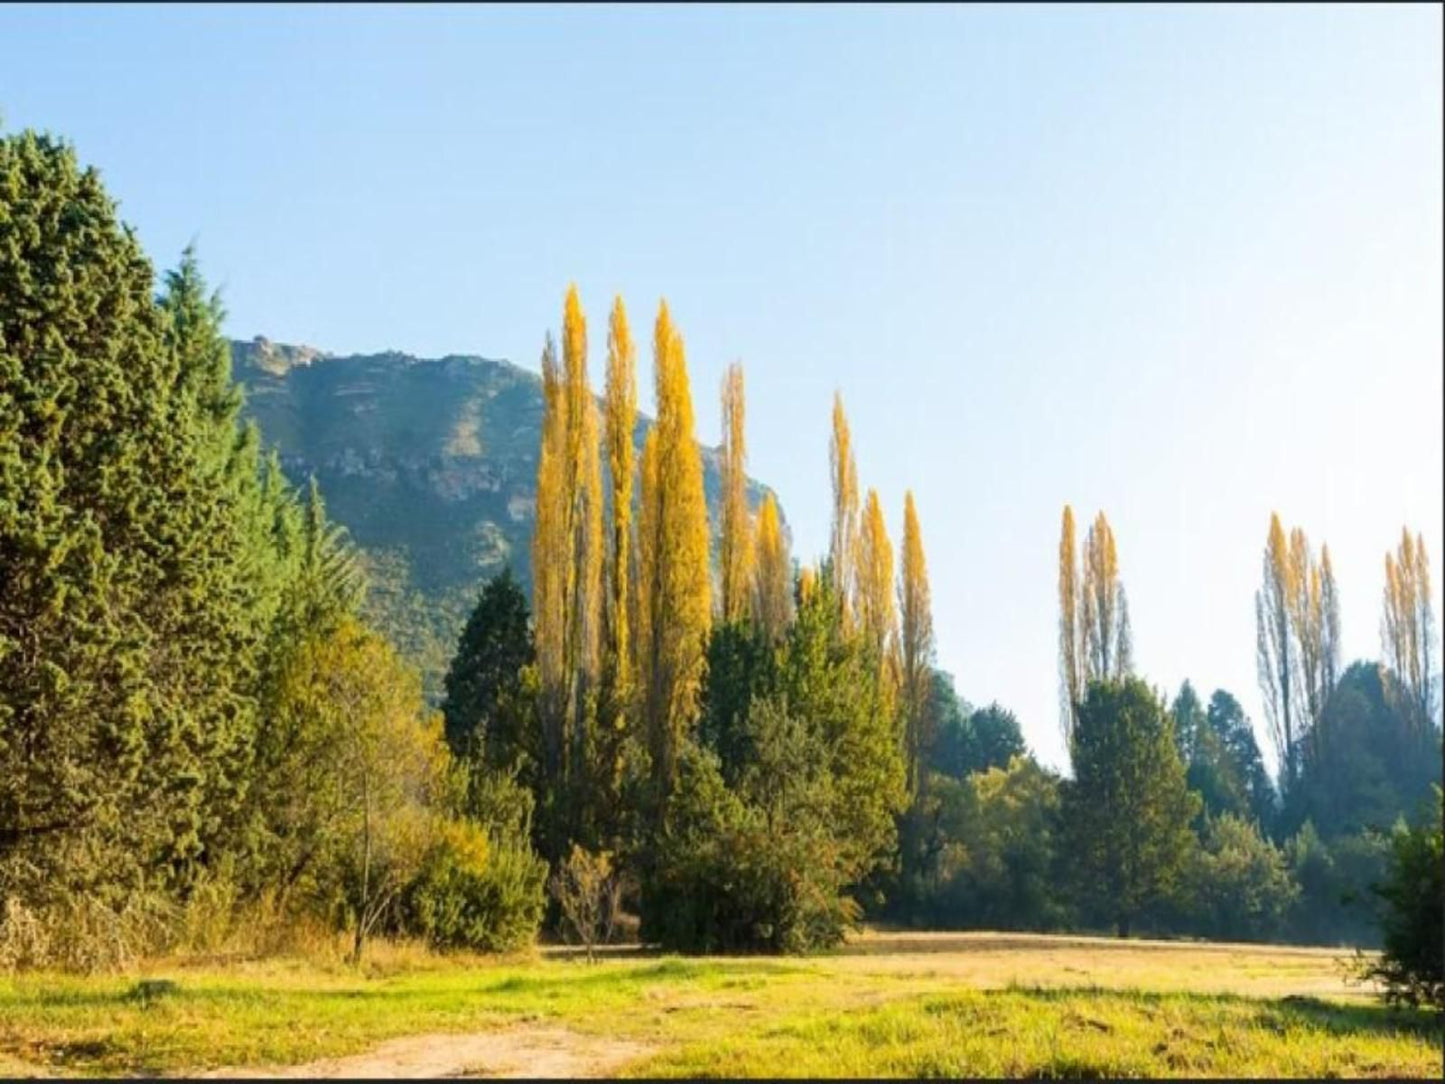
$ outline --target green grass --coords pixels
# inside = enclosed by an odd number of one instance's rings
[[[358,971],[298,960],[219,966],[157,966],[135,975],[91,978],[32,974],[0,979],[0,1073],[12,1075],[31,1067],[80,1075],[193,1072],[228,1066],[284,1065],[367,1051],[386,1039],[415,1034],[479,1032],[522,1025],[561,1027],[583,1036],[633,1041],[650,1053],[624,1066],[624,1075],[695,1076],[1401,1076],[1440,1077],[1442,1033],[1438,1016],[1389,1010],[1342,985],[1336,957],[1268,949],[1093,944],[1043,938],[1028,943],[983,940],[796,960],[617,957],[593,966],[560,959],[499,961],[411,958]]]
[[[1266,1001],[1229,996],[1108,991],[1019,989],[1006,991],[968,991],[946,996],[915,997],[844,1014],[809,1013],[747,1034],[695,1043],[628,1068],[638,1076],[737,1077],[762,1076],[853,1076],[1057,1078],[1196,1076],[1427,1076],[1440,1072],[1440,1030],[1424,1017],[1406,1019],[1373,1007],[1333,1005],[1310,999]]]

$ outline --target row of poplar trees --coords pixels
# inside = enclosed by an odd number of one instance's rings
[[[542,355],[544,415],[536,494],[531,635],[535,646],[538,839],[544,854],[557,861],[573,843],[616,849],[627,834],[660,830],[678,782],[682,751],[699,740],[700,720],[723,695],[708,667],[710,647],[723,629],[745,628],[763,652],[783,650],[801,605],[826,594],[836,624],[831,637],[865,651],[873,662],[898,776],[917,784],[933,655],[928,581],[917,512],[911,491],[905,498],[900,575],[895,576],[893,549],[875,490],[861,504],[850,432],[840,397],[834,400],[831,452],[833,517],[829,554],[815,568],[795,568],[778,505],[769,492],[754,512],[747,497],[744,376],[739,364],[728,367],[721,388],[720,496],[715,530],[709,519],[684,344],[665,302],[659,305],[652,333],[656,415],[634,463],[637,424],[636,351],[623,300],[617,297],[609,313],[604,396],[598,405],[589,383],[587,321],[574,286],[565,295],[559,351],[549,332]]]
[[[1073,510],[1064,507],[1059,548],[1059,679],[1062,730],[1075,775],[1063,790],[1073,858],[1088,868],[1085,880],[1105,887],[1119,929],[1177,888],[1194,844],[1185,828],[1193,821],[1206,847],[1224,814],[1248,822],[1229,831],[1243,832],[1268,866],[1292,858],[1299,885],[1280,878],[1281,896],[1298,895],[1295,929],[1308,938],[1341,925],[1330,914],[1342,889],[1366,899],[1394,822],[1415,818],[1440,775],[1439,689],[1431,668],[1436,637],[1424,538],[1404,530],[1396,551],[1386,554],[1380,662],[1360,661],[1341,669],[1339,592],[1328,546],[1316,551],[1300,528],[1289,530],[1272,514],[1263,555],[1263,581],[1256,595],[1256,658],[1268,733],[1278,757],[1277,779],[1271,782],[1262,765],[1249,722],[1226,691],[1216,692],[1207,717],[1187,681],[1172,708],[1135,676],[1128,610],[1113,531],[1102,511],[1091,523],[1078,552]],[[1237,723],[1215,725],[1233,713]]]
[[[1262,585],[1255,595],[1257,669],[1270,738],[1279,757],[1279,786],[1284,793],[1299,780],[1302,757],[1341,675],[1340,600],[1328,544],[1316,553],[1302,528],[1285,529],[1277,513],[1271,517],[1263,559]],[[1059,652],[1061,715],[1065,744],[1071,742],[1078,708],[1091,682],[1118,680],[1132,673],[1132,640],[1114,533],[1102,511],[1085,534],[1081,563],[1078,557],[1073,509],[1064,507],[1059,552]],[[1435,722],[1439,707],[1431,655],[1437,641],[1430,595],[1429,563],[1423,536],[1404,529],[1397,549],[1384,556],[1385,581],[1381,627],[1383,663],[1399,687],[1398,703],[1414,725],[1424,728]]]

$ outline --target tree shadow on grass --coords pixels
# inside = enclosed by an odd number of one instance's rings
[[[1203,999],[1214,1003],[1255,1010],[1258,1025],[1282,1033],[1293,1028],[1310,1027],[1341,1037],[1362,1034],[1397,1035],[1403,1032],[1445,1043],[1445,1016],[1429,1010],[1376,1004],[1348,1004],[1307,996],[1291,995],[1280,998],[1263,998],[1232,994],[1145,991],[1096,986],[1048,987],[1015,985],[1007,988],[1008,992],[1047,1002],[1063,1002],[1080,997],[1103,998],[1151,1006],[1184,1005]]]

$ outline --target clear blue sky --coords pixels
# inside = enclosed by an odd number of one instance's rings
[[[98,167],[153,258],[169,265],[191,237],[230,307],[230,332],[347,351],[472,352],[535,366],[546,327],[558,325],[564,286],[576,279],[593,320],[594,380],[599,386],[606,305],[622,291],[642,342],[663,294],[685,334],[702,439],[717,439],[719,377],[735,357],[746,366],[751,471],[778,488],[804,558],[827,546],[827,427],[832,391],[841,389],[853,424],[862,484],[877,487],[896,535],[906,486],[916,491],[930,564],[940,660],[968,699],[1013,707],[1038,753],[1057,765],[1055,554],[1063,502],[1085,519],[1103,507],[1116,529],[1142,673],[1163,687],[1231,688],[1262,727],[1255,674],[1253,597],[1271,508],[1331,547],[1342,586],[1346,655],[1377,656],[1383,555],[1405,523],[1426,533],[1439,609],[1442,549],[1442,73],[1440,8],[640,8],[0,8],[0,106],[8,129],[32,126],[65,134]]]

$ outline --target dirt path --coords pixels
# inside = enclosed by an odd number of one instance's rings
[[[525,1027],[470,1034],[434,1034],[402,1037],[385,1042],[368,1052],[292,1066],[248,1066],[228,1068],[197,1074],[205,1078],[433,1078],[438,1077],[575,1078],[608,1076],[629,1061],[651,1052],[653,1048],[632,1042],[587,1035],[555,1027]]]

